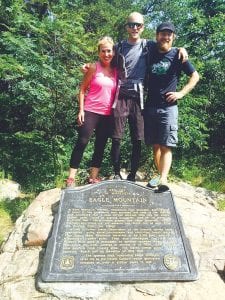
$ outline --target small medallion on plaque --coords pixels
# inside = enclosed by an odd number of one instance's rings
[[[179,257],[176,256],[172,254],[168,254],[164,256],[163,260],[164,264],[168,270],[175,270],[179,268],[180,266],[180,261]]]
[[[73,256],[65,256],[63,257],[62,258],[60,264],[60,268],[63,270],[69,270],[74,268],[75,260]]]

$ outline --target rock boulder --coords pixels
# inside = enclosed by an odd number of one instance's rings
[[[43,283],[40,278],[46,241],[51,231],[52,224],[58,205],[61,192],[60,188],[41,192],[17,221],[14,229],[3,246],[0,258],[0,292],[2,300],[29,300],[33,299],[48,300],[60,299],[101,300],[209,300],[222,300],[225,296],[224,272],[225,258],[225,213],[217,210],[217,200],[225,196],[199,188],[195,188],[185,183],[172,183],[171,187],[177,210],[181,218],[186,235],[191,244],[199,274],[199,280],[192,282],[172,282],[108,283]]]

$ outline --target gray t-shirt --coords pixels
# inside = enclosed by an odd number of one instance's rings
[[[125,65],[128,79],[139,80],[143,80],[145,76],[146,66],[146,52],[144,48],[145,48],[146,42],[145,40],[142,40],[135,44],[130,44],[129,42],[125,41],[121,42],[120,52],[125,58]]]

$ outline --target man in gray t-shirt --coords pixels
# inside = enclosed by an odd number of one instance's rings
[[[114,103],[113,110],[114,121],[112,139],[112,160],[116,179],[121,179],[120,170],[120,146],[127,120],[128,120],[130,131],[132,147],[131,160],[131,170],[126,180],[135,181],[135,177],[139,164],[141,153],[141,142],[144,137],[144,123],[142,114],[143,104],[143,84],[145,75],[146,67],[147,42],[140,37],[144,29],[144,21],[143,17],[140,13],[134,12],[129,15],[127,20],[126,29],[128,33],[128,37],[127,41],[122,41],[116,45],[116,61],[119,72],[119,93],[116,98]],[[156,44],[153,42],[148,42],[148,46]]]
[[[146,40],[141,39],[134,44],[130,43],[131,42],[125,40],[116,45],[116,49],[121,53],[119,54],[124,56],[127,75],[126,73],[126,79],[139,79],[143,80],[145,76],[146,66],[146,50],[145,48],[147,43]]]

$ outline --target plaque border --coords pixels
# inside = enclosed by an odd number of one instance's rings
[[[176,219],[178,229],[181,237],[188,266],[190,272],[183,272],[170,269],[166,272],[160,271],[154,272],[132,273],[118,272],[115,274],[107,272],[101,272],[101,274],[95,273],[96,274],[90,273],[77,272],[74,274],[62,274],[52,271],[52,267],[54,262],[54,255],[51,253],[55,253],[56,249],[56,243],[57,235],[62,213],[64,201],[64,197],[66,193],[78,193],[93,188],[93,185],[87,185],[87,186],[75,188],[69,188],[63,189],[61,194],[58,211],[55,215],[53,223],[53,228],[50,236],[48,240],[44,257],[41,279],[45,282],[122,282],[149,281],[147,282],[156,281],[194,281],[198,279],[198,272],[195,263],[193,254],[189,240],[186,236],[180,216],[177,212],[173,196],[171,190],[164,192],[170,194],[171,199]],[[126,181],[126,184],[137,186],[142,189],[147,189],[150,194],[155,192],[149,189],[149,188],[133,182]],[[94,185],[97,186],[105,185],[111,182],[118,182],[114,180],[106,180]],[[125,182],[124,180],[120,180],[119,182]]]

